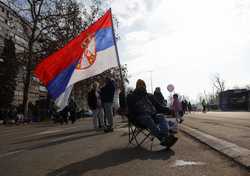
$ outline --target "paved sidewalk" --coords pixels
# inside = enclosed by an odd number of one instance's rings
[[[195,138],[201,142],[207,144],[212,148],[229,157],[240,164],[249,169],[250,169],[250,113],[246,112],[226,112],[228,113],[220,112],[210,112],[205,114],[203,113],[195,113],[187,115],[185,121],[180,129],[184,132]]]

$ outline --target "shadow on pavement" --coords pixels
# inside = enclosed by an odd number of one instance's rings
[[[147,159],[156,160],[166,160],[168,159],[176,153],[172,150],[166,150],[166,149],[158,151],[149,151],[145,149],[141,148],[123,148],[119,149],[116,149],[105,152],[101,154],[85,160],[78,162],[72,163],[64,167],[55,170],[47,174],[47,176],[80,176],[85,173],[92,170],[100,170],[111,167],[123,164],[136,159],[143,160],[149,160]]]
[[[77,134],[81,133],[94,132],[96,131],[93,129],[84,129],[86,130],[81,130],[70,132],[61,132],[60,134],[56,134],[52,135],[49,134],[49,136],[37,137],[34,139],[29,139],[18,142],[12,143],[13,144],[20,144],[25,143],[38,141],[48,139],[56,138],[60,137],[64,137]]]
[[[104,133],[95,133],[93,134],[83,135],[75,137],[72,137],[64,139],[54,141],[44,144],[39,145],[29,148],[29,150],[34,150],[38,149],[52,146],[61,144],[74,141],[77,140],[84,139],[82,138],[87,138],[99,135],[104,135]]]
[[[59,126],[59,124],[51,123],[49,124],[32,124],[32,127],[39,128],[53,127],[55,127]],[[39,122],[38,121],[38,123],[39,123]]]
[[[87,138],[100,135],[105,135],[105,133],[93,133],[95,134],[90,134],[84,135],[73,137],[69,137],[65,139],[61,139],[52,141],[47,143],[40,144],[30,147],[26,147],[15,149],[14,151],[18,150],[34,150],[48,147],[61,144],[74,141],[79,140],[86,138]],[[9,152],[13,152],[13,151],[9,151]]]

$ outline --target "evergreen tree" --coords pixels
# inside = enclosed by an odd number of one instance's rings
[[[0,64],[0,108],[5,108],[9,107],[9,106],[13,100],[14,96],[14,93],[16,85],[16,78],[18,71],[18,66],[16,58],[15,47],[15,45],[12,39],[5,39],[4,42],[4,46],[3,51],[1,54],[2,63],[1,61]]]

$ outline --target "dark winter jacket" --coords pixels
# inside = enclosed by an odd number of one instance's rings
[[[114,82],[111,79],[101,90],[101,99],[102,103],[112,103],[114,98],[115,88]]]
[[[159,92],[155,91],[154,94],[155,100],[158,101],[159,104],[164,105],[165,104],[164,99],[164,97],[161,92]]]
[[[126,108],[126,101],[125,92],[123,91],[121,91],[119,95],[119,102],[120,108]]]
[[[70,101],[68,107],[69,105],[68,109],[69,107],[69,111],[71,116],[75,116],[76,110],[77,110],[77,106],[75,102],[72,100]]]
[[[169,108],[162,106],[157,102],[152,94],[147,93],[147,92],[135,89],[134,92],[130,93],[127,97],[127,101],[129,114],[133,116],[144,115],[148,115],[153,116],[157,114],[157,113],[161,113],[170,114],[170,112]]]
[[[97,107],[97,99],[96,94],[94,89],[92,89],[88,94],[88,98],[87,99],[89,108],[92,110],[96,109]]]

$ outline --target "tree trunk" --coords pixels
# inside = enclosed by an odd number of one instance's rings
[[[26,66],[26,75],[24,84],[23,101],[24,116],[27,117],[28,113],[29,91],[30,80],[31,74],[31,66],[33,54],[33,47],[35,40],[34,42],[35,37],[35,33],[37,26],[37,18],[38,17],[34,18],[34,23],[33,23],[31,35],[29,39],[28,48],[28,60]]]
[[[32,71],[31,68],[31,64],[33,53],[32,55],[33,50],[33,47],[34,29],[31,36],[31,41],[30,39],[29,43],[28,60],[26,66],[26,74],[24,83],[23,100],[23,104],[24,116],[27,117],[28,113],[29,91],[30,82],[31,72]]]
[[[28,62],[26,66],[26,74],[24,84],[23,100],[23,102],[24,116],[27,117],[28,111],[28,100],[29,90],[30,80],[31,72],[30,68],[31,58],[32,57],[30,53],[28,57]]]

